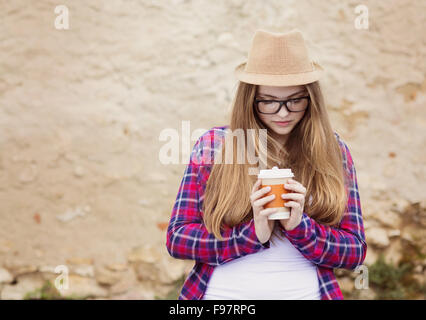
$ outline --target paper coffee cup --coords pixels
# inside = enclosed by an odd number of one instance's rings
[[[266,186],[270,186],[271,190],[264,196],[268,196],[275,193],[275,198],[271,201],[264,205],[264,208],[278,208],[278,212],[269,215],[268,219],[272,220],[283,219],[288,219],[290,216],[290,208],[283,206],[289,199],[284,199],[280,196],[284,193],[289,193],[289,191],[284,188],[284,185],[289,179],[294,177],[294,175],[290,169],[279,169],[276,165],[272,169],[260,170],[258,177],[261,181],[262,188]]]

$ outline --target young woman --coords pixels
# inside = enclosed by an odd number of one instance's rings
[[[240,81],[233,102],[230,125],[212,128],[202,135],[195,144],[180,186],[167,231],[167,249],[174,258],[195,260],[195,264],[183,286],[179,299],[344,299],[332,269],[337,268],[353,269],[364,262],[367,247],[365,239],[355,167],[348,146],[331,127],[318,80],[323,68],[309,60],[302,34],[296,30],[283,34],[279,34],[258,30],[254,36],[248,61],[237,67],[236,74]],[[254,133],[254,139],[245,141],[245,150],[254,149],[259,160],[263,154],[267,160],[266,167],[291,168],[295,175],[284,187],[291,192],[282,195],[291,211],[289,219],[275,220],[267,219],[274,209],[264,209],[264,205],[273,199],[266,187],[262,188],[256,176],[250,173],[255,166],[245,157],[246,162],[236,161],[236,146],[232,137],[233,162],[217,161],[219,155],[225,154],[225,137],[240,128],[249,136]],[[267,129],[267,142],[263,149],[259,137],[260,129]]]

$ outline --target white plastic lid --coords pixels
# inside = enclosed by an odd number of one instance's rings
[[[294,177],[294,175],[291,170],[292,169],[280,169],[276,166],[275,165],[272,169],[260,170],[260,174],[259,172],[258,177],[259,179],[276,178],[290,178]]]

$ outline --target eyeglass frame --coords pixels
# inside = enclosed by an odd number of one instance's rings
[[[302,96],[304,97],[290,98],[292,99],[282,100],[267,100],[259,99],[261,100],[255,99],[254,102],[255,107],[256,105],[256,109],[259,113],[263,114],[267,114],[270,115],[279,113],[284,104],[287,111],[288,112],[302,112],[306,110],[309,107],[310,103],[310,96]],[[278,102],[280,105],[277,111],[273,113],[265,113],[260,111],[258,105],[259,102]],[[294,100],[302,99],[307,98],[308,102],[308,103],[305,109],[298,111],[290,111],[287,105],[288,102]]]

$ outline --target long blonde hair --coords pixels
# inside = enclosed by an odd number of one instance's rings
[[[330,225],[336,225],[341,220],[347,204],[347,191],[345,184],[341,150],[331,127],[320,86],[318,81],[305,85],[312,100],[303,117],[292,130],[286,142],[282,145],[268,133],[266,150],[267,168],[277,165],[281,168],[291,168],[295,175],[294,179],[302,183],[307,189],[304,212],[321,224]],[[235,161],[237,150],[233,136],[232,141],[234,158],[231,164],[225,163],[213,163],[207,183],[203,205],[203,220],[209,232],[213,233],[217,239],[222,239],[221,232],[224,225],[231,227],[250,220],[254,216],[250,200],[251,190],[257,179],[257,175],[249,175],[249,168],[257,165],[250,164],[245,153],[246,158],[243,164]],[[262,146],[258,143],[259,129],[267,129],[258,116],[253,107],[257,86],[243,82],[239,82],[236,94],[233,100],[229,128],[232,133],[237,129],[242,129],[247,134],[255,135],[252,139],[256,154],[261,160]],[[225,154],[225,142],[220,153]],[[312,196],[312,204],[307,200]],[[247,140],[244,146],[247,151]]]

